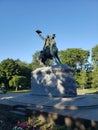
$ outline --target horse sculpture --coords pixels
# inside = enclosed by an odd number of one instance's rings
[[[53,49],[53,51],[51,55],[50,48],[46,48],[48,49],[45,51],[44,50],[40,51],[39,60],[41,65],[43,65],[47,66],[48,65],[47,60],[52,60],[57,64],[61,64],[61,62],[58,56],[58,49]]]
[[[53,60],[56,64],[60,64],[61,62],[58,56],[58,49],[56,45],[56,43],[54,39],[55,38],[55,34],[50,35],[52,36],[47,35],[47,37],[45,38],[41,35],[42,31],[38,30],[36,30],[36,32],[39,36],[44,42],[44,46],[42,51],[40,51],[40,54],[38,60],[39,58],[40,63],[44,65],[48,65],[47,62],[47,60]]]

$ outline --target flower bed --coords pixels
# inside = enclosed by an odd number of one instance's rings
[[[0,130],[70,130],[68,129],[64,126],[59,126],[52,123],[47,122],[43,122],[35,117],[23,117],[15,115],[12,114],[7,111],[1,111],[0,109]]]

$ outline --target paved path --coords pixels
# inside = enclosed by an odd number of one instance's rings
[[[22,105],[26,105],[29,109],[42,110],[48,112],[55,112],[61,115],[77,117],[82,118],[98,121],[98,96],[97,94],[85,95],[79,95],[76,97],[65,98],[55,97],[48,97],[42,96],[34,95],[33,96],[31,92],[27,93],[13,93],[9,92],[5,94],[0,94],[0,104],[3,104],[12,105],[12,106],[21,104]]]

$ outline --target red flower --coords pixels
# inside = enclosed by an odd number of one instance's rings
[[[27,126],[29,125],[25,122],[19,123],[19,121],[17,125],[20,127],[25,128],[29,127]]]

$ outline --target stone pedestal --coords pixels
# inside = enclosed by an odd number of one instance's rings
[[[77,90],[76,92],[77,86],[73,77],[73,69],[70,67],[66,65],[62,64],[59,65],[56,65],[48,67],[45,67],[39,68],[32,72],[31,84],[32,86],[32,94],[37,95],[48,96],[65,97],[70,97],[77,96]]]

